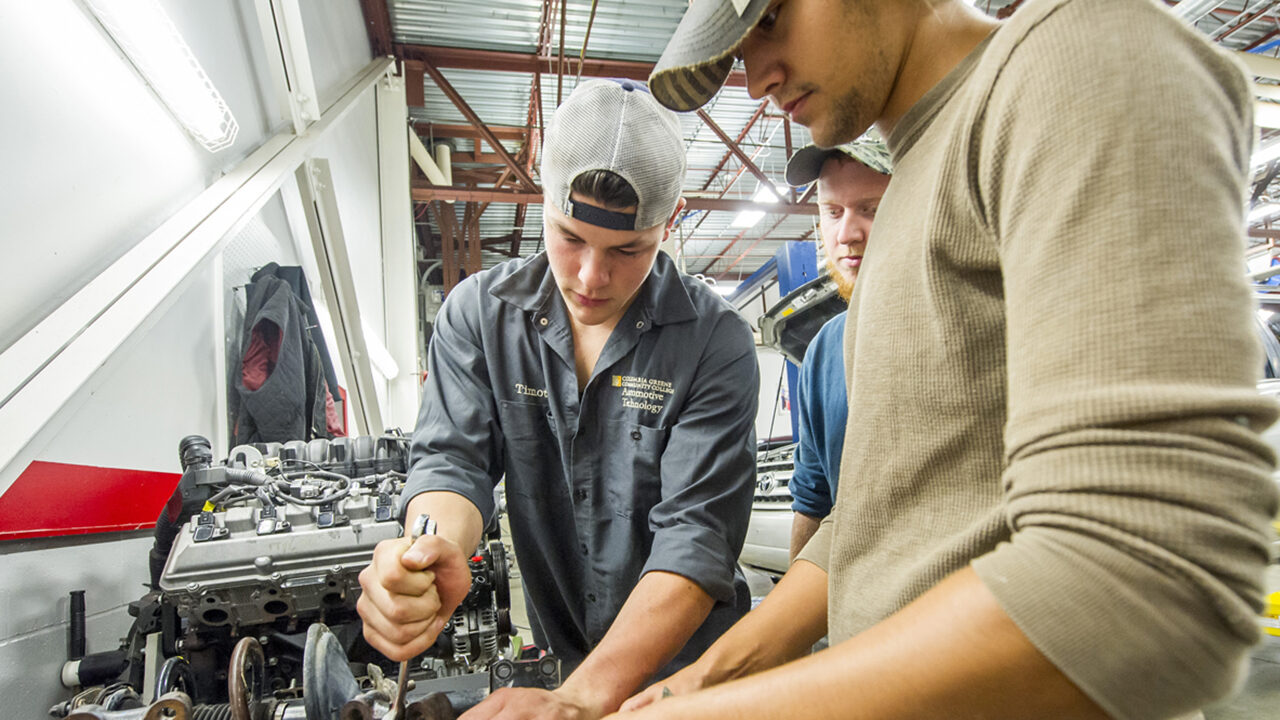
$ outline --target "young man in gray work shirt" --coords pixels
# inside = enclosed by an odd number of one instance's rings
[[[584,81],[557,111],[546,133],[542,163],[546,251],[530,258],[513,260],[467,279],[451,293],[440,313],[428,355],[429,368],[404,497],[409,518],[425,512],[438,522],[438,536],[382,542],[361,579],[364,592],[359,605],[368,641],[393,660],[412,657],[430,645],[471,584],[466,562],[493,510],[493,488],[504,476],[512,538],[519,560],[536,643],[558,655],[572,673],[556,692],[525,689],[501,691],[467,714],[466,718],[596,718],[614,709],[649,678],[664,676],[692,661],[747,610],[750,599],[736,561],[745,533],[755,480],[755,434],[758,376],[753,340],[746,322],[702,282],[681,274],[659,247],[683,206],[684,149],[675,115],[660,106],[638,82]]]

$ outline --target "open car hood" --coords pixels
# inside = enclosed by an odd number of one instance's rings
[[[847,302],[839,296],[835,284],[825,275],[804,284],[787,295],[760,317],[759,323],[763,344],[780,352],[797,366],[801,363],[808,345],[826,322],[848,308]]]

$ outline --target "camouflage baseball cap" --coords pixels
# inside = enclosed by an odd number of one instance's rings
[[[792,186],[806,185],[817,179],[826,160],[834,153],[842,153],[875,171],[887,175],[892,175],[892,162],[887,148],[877,133],[873,130],[851,142],[832,148],[822,148],[812,144],[803,147],[792,156],[785,170],[785,177],[788,184]]]
[[[756,24],[772,0],[693,0],[689,6],[655,66],[649,80],[649,87],[654,97],[666,107],[680,112],[696,110],[710,100],[725,82],[735,63],[734,52],[747,34]]]

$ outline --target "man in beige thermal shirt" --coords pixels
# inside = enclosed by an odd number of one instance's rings
[[[1030,0],[999,25],[959,0],[694,0],[650,80],[656,98],[677,110],[705,103],[741,56],[751,96],[770,97],[824,147],[850,141],[874,123],[889,143],[895,173],[876,215],[876,234],[893,240],[869,245],[852,299],[844,344],[849,395],[848,425],[835,510],[771,594],[692,665],[625,704],[639,718],[1168,718],[1190,713],[1232,690],[1258,632],[1269,523],[1277,508],[1273,453],[1259,439],[1277,411],[1254,390],[1261,363],[1243,271],[1243,200],[1251,153],[1253,98],[1238,64],[1151,0]],[[829,628],[832,648],[803,658],[810,644]]]

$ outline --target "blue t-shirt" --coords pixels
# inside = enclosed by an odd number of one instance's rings
[[[794,471],[788,486],[793,498],[792,510],[817,518],[825,517],[832,510],[837,488],[847,415],[847,395],[844,369],[843,342],[847,312],[843,312],[828,321],[819,331],[807,348],[800,371],[797,392],[799,423],[799,440],[794,456]]]

